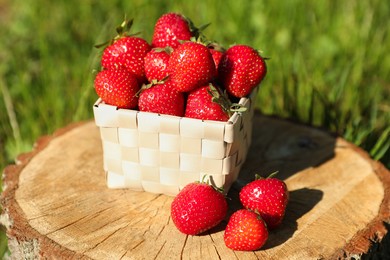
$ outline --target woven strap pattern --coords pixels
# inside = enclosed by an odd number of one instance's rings
[[[96,126],[100,128],[103,150],[104,169],[106,173],[107,184],[109,188],[127,188],[161,194],[174,195],[188,183],[201,180],[204,175],[208,175],[210,180],[227,192],[231,185],[237,178],[241,167],[244,162],[251,142],[252,120],[254,108],[250,98],[241,98],[240,103],[249,109],[243,113],[234,113],[228,122],[206,121],[182,117],[171,116],[125,109],[121,109],[105,104],[99,98],[93,107]]]

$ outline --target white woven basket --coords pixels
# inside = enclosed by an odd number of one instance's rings
[[[241,113],[235,112],[228,122],[209,121],[144,112],[126,109],[119,109],[114,106],[108,105],[98,99],[93,108],[96,125],[100,128],[103,150],[104,170],[106,174],[106,180],[109,188],[125,188],[175,196],[187,183],[201,180],[205,174],[216,186],[221,187],[227,192],[232,184],[237,178],[240,170],[246,158],[247,152],[251,142],[252,128],[252,122],[254,107],[251,100],[256,96],[257,88],[249,98],[241,98],[239,103],[247,107],[247,111]]]

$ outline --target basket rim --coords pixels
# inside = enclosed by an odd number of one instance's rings
[[[183,117],[173,115],[169,115],[160,113],[149,112],[137,110],[133,109],[119,108],[118,107],[113,105],[107,104],[99,97],[95,102],[93,106],[93,107],[97,108],[101,105],[108,107],[113,110],[120,111],[120,110],[125,111],[134,111],[135,113],[152,114],[159,116],[159,117],[174,118],[180,119],[185,118],[191,120],[196,120],[201,121],[207,123],[221,124],[230,125],[234,124],[237,120],[239,116],[245,113],[249,113],[249,108],[245,111],[241,112],[234,112],[232,116],[226,121],[208,120],[192,118],[181,116]],[[248,105],[247,104],[250,100],[250,98],[244,97],[240,99],[239,104],[244,106]]]

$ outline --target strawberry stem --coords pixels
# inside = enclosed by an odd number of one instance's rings
[[[203,174],[202,180],[198,183],[204,183],[210,186],[217,191],[221,193],[224,193],[224,191],[223,187],[217,187],[213,181],[212,180],[212,176],[210,176],[206,174],[204,176]],[[204,179],[208,178],[207,179],[207,180]],[[210,181],[211,179],[211,183]]]
[[[270,178],[274,178],[279,172],[280,171],[274,171],[265,178],[259,175],[260,174],[255,174],[255,180]]]
[[[274,171],[276,172],[272,172],[267,178],[273,178],[280,172],[278,171]]]
[[[195,25],[191,19],[183,15],[182,15],[187,22],[190,30],[191,34],[196,41],[200,39],[204,39],[206,38],[203,32],[210,24],[210,23],[205,24],[198,27],[196,26]]]
[[[156,52],[166,52],[167,54],[171,54],[173,52],[173,48],[169,46],[165,46],[167,47],[157,47],[152,49]]]
[[[216,50],[216,51],[225,52],[226,50],[222,45],[214,41],[210,42],[207,45],[208,48]]]
[[[158,81],[157,79],[153,79],[150,83],[146,84],[143,84],[141,87],[134,96],[137,97],[141,96],[140,95],[143,91],[152,87],[159,84],[164,84],[169,77],[170,76],[167,76],[162,79],[163,80]]]
[[[227,115],[230,117],[232,116],[234,112],[243,112],[247,110],[247,108],[237,103],[232,103],[229,99],[226,93],[226,91],[222,93],[214,85],[210,83],[209,86],[208,92],[212,97],[212,101],[220,105]]]
[[[255,174],[255,180],[265,179],[260,175],[258,174]]]
[[[93,47],[98,48],[100,48],[105,47],[112,44],[117,40],[123,37],[129,36],[133,36],[139,34],[139,32],[131,34],[129,33],[133,24],[133,19],[128,20],[126,16],[126,14],[124,20],[119,26],[116,27],[116,31],[117,35],[112,39],[100,44],[97,44]]]
[[[209,184],[209,178],[206,177],[209,177],[207,175],[203,175],[202,179],[200,183],[204,183]],[[207,181],[206,179],[207,178]]]
[[[125,15],[124,21],[116,28],[117,35],[118,33],[118,38],[123,36],[127,34],[127,32],[129,32],[133,24],[133,19],[129,20],[128,20]]]

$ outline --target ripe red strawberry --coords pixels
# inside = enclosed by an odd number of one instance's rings
[[[176,196],[171,205],[171,217],[176,227],[183,233],[189,235],[196,235],[204,232],[218,225],[226,216],[228,207],[226,200],[223,194],[208,184],[203,182],[197,182],[186,185]]]
[[[228,92],[232,95],[239,98],[246,96],[260,83],[265,76],[267,71],[265,60],[259,55],[258,51],[247,45],[234,45],[225,52],[219,66],[218,74],[219,80]]]
[[[283,181],[271,176],[267,178],[261,178],[257,176],[255,180],[249,183],[243,187],[239,194],[240,201],[245,208],[252,210],[259,213],[266,223],[269,229],[273,229],[280,225],[283,219],[288,201],[289,197],[289,193],[286,185]]]
[[[131,109],[136,107],[138,102],[136,95],[140,88],[139,84],[135,76],[124,68],[120,68],[116,69],[109,69],[100,71],[96,76],[94,82],[96,94],[107,104],[113,105],[119,108],[126,108]]]
[[[268,232],[267,227],[265,223],[258,214],[252,211],[246,209],[242,209],[233,213],[229,220],[224,233],[224,238],[225,244],[228,248],[239,251],[254,251],[260,249],[264,245],[268,238]]]
[[[195,42],[185,42],[175,49],[172,53],[169,60],[168,70],[170,71],[170,77],[178,91],[187,92],[210,82],[215,75],[215,64],[212,56],[208,48],[203,44]]]
[[[197,88],[189,93],[187,100],[186,108],[185,113],[185,117],[195,118],[199,119],[206,120],[227,121],[230,117],[228,110],[230,106],[228,106],[219,100],[223,98],[221,93],[217,88],[210,84]]]
[[[101,59],[101,64],[103,68],[107,69],[111,69],[115,68],[124,67],[131,72],[136,75],[138,81],[141,85],[146,80],[145,76],[144,67],[144,58],[147,53],[151,50],[151,47],[147,41],[141,38],[128,34],[134,21],[125,19],[120,26],[116,28],[117,35],[111,40],[105,43],[94,46],[98,48],[105,47]]]
[[[184,115],[184,94],[180,92],[173,88],[170,81],[168,81],[163,83],[154,85],[147,89],[143,90],[139,96],[138,104],[140,111],[143,111],[169,115],[182,116]]]
[[[216,77],[218,77],[218,68],[223,56],[223,52],[215,49],[210,49],[210,51],[212,55],[216,68]]]
[[[166,13],[159,18],[155,24],[154,31],[152,39],[152,47],[165,47],[169,46],[176,49],[180,44],[179,40],[186,41],[190,40],[192,35],[189,22],[185,17],[180,14],[176,13]]]
[[[211,52],[216,68],[216,79],[218,76],[218,68],[224,54],[226,50],[220,45],[216,43],[212,43],[208,45],[209,51]]]
[[[169,73],[168,70],[168,63],[171,51],[168,47],[166,48],[155,48],[150,51],[145,57],[144,59],[145,75],[148,81],[151,82],[155,80],[160,81],[167,77]]]
[[[151,48],[149,44],[143,39],[138,37],[132,36],[126,36],[118,39],[114,41],[114,43],[105,48],[102,55],[101,62],[102,66],[107,69],[110,68],[117,68],[122,66],[134,74],[135,74],[139,82],[142,83],[145,81],[144,58]]]

